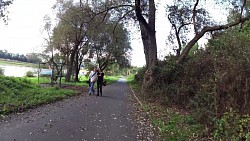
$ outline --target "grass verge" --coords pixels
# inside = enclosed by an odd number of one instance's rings
[[[8,77],[0,76],[0,114],[2,115],[6,115],[12,112],[20,112],[32,107],[38,106],[39,105],[53,102],[71,96],[76,95],[75,91],[69,90],[61,89],[57,87],[49,87],[47,88],[41,87],[24,78],[20,78]]]
[[[0,58],[0,65],[6,65],[10,66],[8,65],[18,66],[33,67],[38,67],[38,64],[30,63],[26,62],[22,62],[13,60],[9,60]]]
[[[87,84],[88,77],[84,76],[80,76],[79,79],[81,81],[77,82],[73,81],[69,82],[65,82],[65,78],[62,78],[61,83],[64,84],[72,85],[83,86],[88,86],[88,82]],[[107,84],[110,84],[115,82],[120,78],[117,76],[105,76],[105,82],[106,80]],[[50,83],[51,81],[50,77],[40,77],[39,79],[39,83]],[[24,77],[28,80],[35,84],[38,84],[38,77]],[[59,83],[58,81],[57,83]]]
[[[200,137],[203,130],[203,126],[197,123],[192,116],[187,113],[174,108],[166,107],[157,103],[151,103],[143,102],[143,103],[142,109],[146,112],[147,112],[151,121],[154,126],[158,127],[159,131],[160,131],[164,141],[181,141],[192,140],[196,140]]]
[[[42,87],[38,85],[38,78],[36,77],[19,78],[11,77],[0,76],[0,115],[6,115],[13,112],[21,112],[25,110],[30,108],[60,100],[77,94],[75,91],[71,90],[62,89],[58,87]],[[88,84],[86,83],[87,79],[85,76],[84,78],[80,78],[81,82],[66,82],[62,81],[62,84],[74,85],[79,86],[88,87]],[[106,79],[108,85],[109,84],[116,82],[119,78],[119,77],[112,76],[108,76],[104,78]],[[50,78],[43,78],[45,82],[50,83]]]
[[[168,141],[178,141],[195,140],[199,140],[200,137],[203,132],[204,128],[204,127],[196,122],[193,117],[189,113],[182,110],[176,109],[178,108],[169,107],[160,104],[156,101],[152,103],[153,102],[143,101],[141,100],[142,106],[141,104],[141,109],[148,114],[149,119],[153,125],[157,127],[159,130],[163,138],[163,140]],[[131,88],[137,93],[139,92],[139,88],[137,84],[133,81],[134,77],[135,76],[130,76],[126,79]],[[138,95],[136,94],[139,99],[143,99]]]

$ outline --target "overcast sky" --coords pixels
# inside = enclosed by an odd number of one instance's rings
[[[17,53],[24,54],[41,50],[41,45],[43,41],[42,31],[43,23],[43,18],[46,14],[50,14],[51,12],[51,8],[56,1],[57,0],[15,0],[12,5],[8,8],[9,13],[8,16],[9,18],[8,25],[5,25],[1,20],[0,27],[0,49],[2,50],[6,49],[8,52],[13,53]]]
[[[43,21],[44,16],[48,14],[52,16],[52,11],[51,7],[55,4],[56,0],[14,0],[13,4],[8,8],[9,12],[8,16],[9,18],[8,25],[4,25],[4,24],[1,20],[0,25],[0,50],[6,49],[10,53],[15,53],[24,54],[32,52],[41,52],[43,49],[42,45],[44,41],[44,36],[42,34],[44,22]],[[157,0],[163,5],[158,5],[156,20],[156,33],[158,49],[158,56],[160,57],[166,55],[171,49],[166,47],[165,42],[171,26],[168,22],[167,18],[165,16],[165,7],[168,0]],[[132,56],[132,62],[131,62],[133,66],[141,66],[145,65],[145,58],[143,48],[140,37],[140,34],[134,34],[132,38],[133,38],[131,45],[133,49]]]
[[[56,0],[15,0],[12,5],[8,9],[9,13],[8,16],[9,18],[7,26],[0,20],[0,50],[6,50],[10,53],[15,53],[24,54],[34,52],[40,52],[44,49],[42,46],[44,42],[43,27],[44,24],[43,21],[44,16],[47,14],[53,15],[51,7],[55,4]],[[135,47],[132,56],[132,65],[137,66],[143,66],[145,63],[143,48],[138,38],[136,37],[138,40],[131,43]]]

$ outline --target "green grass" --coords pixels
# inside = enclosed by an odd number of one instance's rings
[[[148,113],[149,119],[154,126],[160,129],[161,134],[163,138],[163,140],[168,141],[178,141],[195,140],[199,139],[199,138],[203,132],[203,126],[196,122],[192,116],[186,113],[185,114],[177,111],[177,110],[170,107],[167,107],[163,105],[161,105],[155,101],[155,103],[150,103],[146,101],[143,101],[142,104],[144,104],[140,107],[144,112]],[[138,91],[138,85],[134,80],[134,76],[132,75],[127,78],[128,83],[135,92]]]
[[[51,83],[51,78],[49,77],[39,77],[39,83],[38,82],[38,77],[23,77],[35,84],[36,84],[49,83],[47,84]],[[69,82],[65,82],[65,78],[63,77],[61,81],[61,84],[73,85],[82,86],[87,86],[87,82],[86,84],[87,78],[80,78],[80,82],[75,82],[73,81]],[[57,83],[59,83],[59,79],[58,77]]]
[[[38,64],[23,62],[11,60],[1,59],[0,57],[0,65],[9,65],[18,66],[33,67],[37,67],[38,69]]]
[[[27,109],[33,107],[43,104],[50,103],[76,94],[74,91],[61,89],[57,87],[51,87],[47,88],[41,87],[24,78],[20,78],[8,77],[0,76],[0,114],[3,115],[10,114],[8,113],[22,111]]]
[[[130,86],[132,89],[138,89],[139,88],[138,83],[135,82],[134,79],[135,76],[133,75],[129,75],[127,78],[127,82]]]
[[[107,85],[113,83],[117,81],[120,77],[116,76],[106,76],[103,78],[107,81]]]
[[[28,77],[20,78],[10,77],[0,76],[0,115],[6,115],[13,112],[18,112],[43,104],[45,104],[60,100],[68,97],[76,95],[76,92],[69,90],[62,89],[56,86],[52,87],[42,87],[38,85],[38,77]],[[80,77],[80,82],[65,82],[63,77],[62,82],[62,84],[84,86],[88,87],[88,84],[86,82],[88,78],[86,77]],[[119,79],[119,77],[111,76],[106,76],[105,79],[106,80],[108,85],[115,82]],[[40,77],[40,83],[50,83],[50,78],[48,77]]]
[[[181,141],[192,140],[196,140],[200,137],[203,132],[203,126],[197,123],[191,115],[186,114],[182,114],[168,107],[165,107],[159,104],[155,103],[145,103],[144,101],[142,108],[143,110],[149,114],[149,118],[153,125],[159,128],[164,141]]]
[[[20,112],[29,108],[39,106],[39,105],[49,103],[66,98],[70,96],[72,96],[76,95],[76,92],[69,90],[62,89],[56,86],[52,87],[42,87],[37,84],[43,83],[49,83],[51,82],[50,77],[39,77],[39,83],[38,82],[38,77],[27,77],[19,78],[0,76],[0,115],[6,115],[13,112]],[[38,65],[36,64],[29,63],[10,60],[2,59],[0,59],[0,65],[26,66],[27,67],[38,67]],[[80,81],[81,82],[65,82],[65,78],[62,78],[61,84],[62,82],[62,84],[82,86],[88,87],[88,86],[87,82],[88,78],[84,76],[79,77]],[[119,77],[111,76],[105,76],[105,80],[107,81],[107,85],[108,85],[115,82],[119,79]],[[58,82],[59,84],[59,80],[58,78]]]
[[[88,86],[87,79],[88,81],[88,77],[82,76],[79,77],[80,82],[75,82],[73,81],[69,82],[65,82],[65,78],[63,77],[61,81],[62,84],[76,85],[79,86]],[[110,84],[115,82],[120,78],[117,76],[105,76],[104,78],[106,82],[107,80],[107,84]],[[39,83],[50,83],[51,81],[50,77],[39,77]],[[38,77],[24,77],[28,80],[35,84],[38,84]],[[58,78],[58,82],[59,84],[59,80]]]

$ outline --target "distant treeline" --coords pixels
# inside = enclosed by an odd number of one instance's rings
[[[7,50],[0,50],[0,58],[6,59],[19,61],[24,62],[33,63],[37,63],[41,62],[41,59],[39,59],[37,54],[35,53],[31,53],[26,55],[20,54],[8,53]]]

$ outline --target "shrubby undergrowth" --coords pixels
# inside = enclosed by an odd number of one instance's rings
[[[205,50],[198,50],[192,55],[188,57],[184,64],[178,66],[175,62],[175,56],[168,56],[165,61],[159,62],[159,67],[154,68],[154,84],[148,94],[144,94],[144,97],[148,99],[153,99],[170,106],[173,105],[177,105],[192,111],[196,121],[206,126],[206,131],[204,131],[204,136],[212,136],[217,140],[225,140],[229,139],[236,140],[245,140],[249,139],[250,133],[250,64],[250,37],[243,32],[239,33],[230,32],[219,36],[212,40],[210,40]],[[135,80],[142,82],[144,72],[143,70],[135,76]]]

